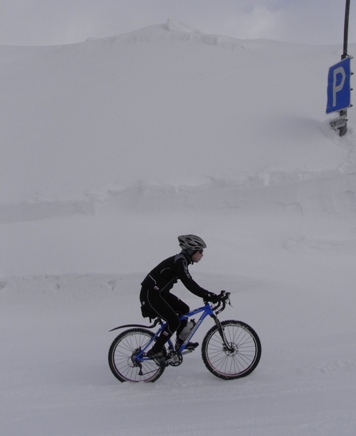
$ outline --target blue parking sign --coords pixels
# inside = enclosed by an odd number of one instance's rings
[[[350,57],[345,58],[345,59],[331,67],[330,67],[328,75],[327,103],[326,113],[329,113],[346,109],[351,106],[351,66]]]

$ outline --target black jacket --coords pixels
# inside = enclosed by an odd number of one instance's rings
[[[189,291],[198,296],[203,298],[208,296],[210,293],[195,282],[191,276],[188,269],[188,264],[192,263],[191,259],[184,253],[181,253],[174,256],[169,257],[156,266],[146,277],[142,283],[142,287],[150,289],[153,288],[162,293],[168,293],[179,279]]]

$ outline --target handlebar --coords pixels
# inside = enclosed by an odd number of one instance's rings
[[[218,294],[219,299],[217,303],[211,303],[214,304],[211,309],[217,314],[218,314],[225,310],[227,304],[229,304],[231,307],[230,295],[231,293],[224,290],[222,290],[219,295]]]

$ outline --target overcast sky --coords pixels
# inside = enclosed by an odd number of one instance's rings
[[[59,45],[85,41],[88,37],[98,38],[122,34],[151,25],[164,23],[169,19],[189,25],[205,33],[217,34],[245,39],[265,38],[290,42],[305,42],[315,44],[342,44],[346,0],[0,0],[0,45]],[[356,42],[356,0],[351,0],[349,42]]]

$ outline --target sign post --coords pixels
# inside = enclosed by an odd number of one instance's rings
[[[342,60],[347,58],[348,56],[348,38],[349,20],[350,0],[346,0],[345,9],[344,31],[344,36],[343,53],[341,57]],[[346,134],[347,130],[347,109],[340,111],[340,117],[342,117],[346,118],[346,120],[345,125],[339,128],[339,134],[340,136],[344,136]]]
[[[333,66],[329,70],[328,78],[327,101],[326,113],[331,113],[337,111],[339,112],[339,118],[335,119],[330,122],[331,127],[338,130],[341,137],[347,133],[347,109],[351,106],[351,74],[352,76],[350,61],[351,58],[348,54],[348,34],[349,18],[350,0],[346,0],[345,12],[344,35],[343,53],[341,57],[341,62]]]

